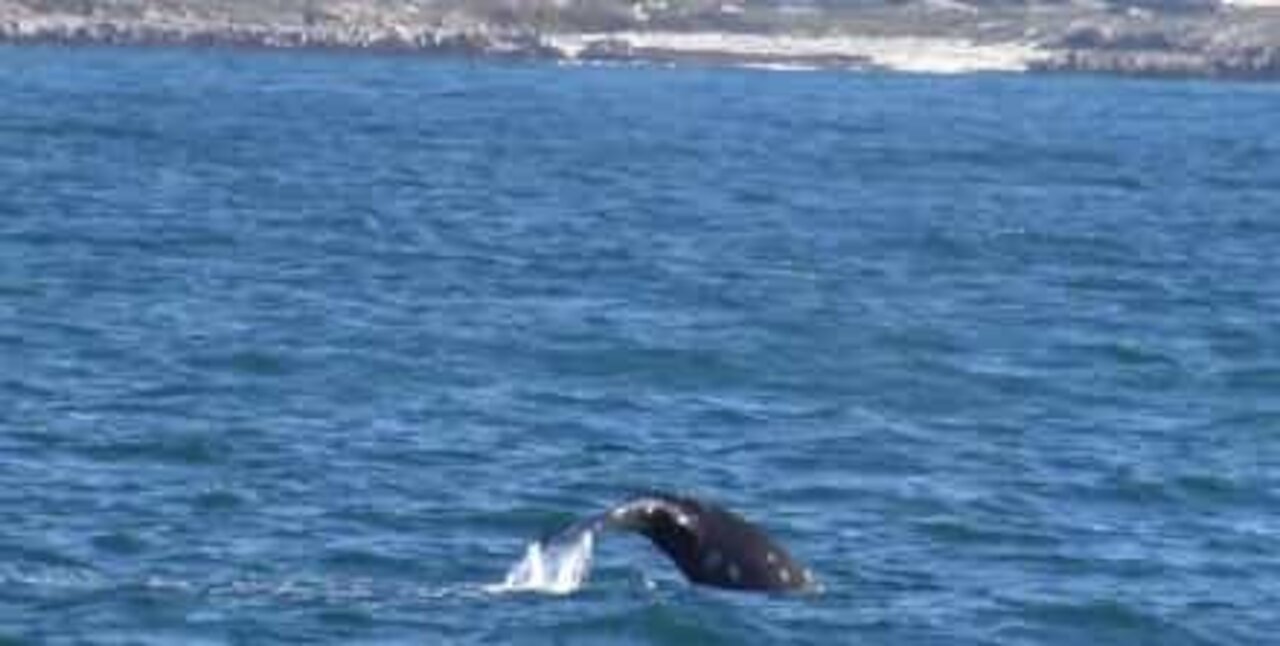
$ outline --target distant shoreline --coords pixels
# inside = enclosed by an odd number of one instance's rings
[[[915,35],[908,29],[879,28],[868,34],[755,33],[711,30],[636,30],[593,32],[560,32],[472,23],[460,25],[422,24],[273,24],[187,19],[133,19],[55,15],[0,16],[0,44],[31,44],[162,46],[331,50],[583,62],[617,62],[836,70],[879,70],[899,72],[947,74],[981,72],[1084,73],[1174,77],[1280,80],[1280,12],[1262,11],[1275,21],[1275,44],[1270,44],[1270,31],[1241,44],[1207,37],[1186,20],[1162,22],[1145,16],[1138,20],[1108,15],[1074,22],[1051,33],[1032,26],[998,35],[967,34],[965,28]]]

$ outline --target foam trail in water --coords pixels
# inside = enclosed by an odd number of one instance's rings
[[[587,527],[580,530],[559,535],[543,541],[535,541],[528,546],[522,559],[510,568],[503,583],[489,588],[494,591],[528,591],[562,595],[574,592],[584,584],[590,572],[595,536],[594,528]]]

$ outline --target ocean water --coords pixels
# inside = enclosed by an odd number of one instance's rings
[[[650,68],[584,68],[372,57],[214,51],[0,48],[0,644],[300,644],[304,643],[1158,645],[1278,643],[1280,610],[1280,86],[1001,76],[942,77]],[[751,595],[692,587],[642,539],[620,536],[598,541],[590,582],[567,596],[493,591],[531,538],[651,488],[693,493],[727,505],[764,526],[818,573],[822,595]]]

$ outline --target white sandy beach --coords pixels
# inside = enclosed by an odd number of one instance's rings
[[[951,38],[915,37],[837,36],[815,37],[707,32],[695,33],[658,32],[619,32],[592,34],[560,34],[547,37],[550,43],[572,58],[594,43],[613,41],[624,43],[638,51],[650,50],[695,55],[699,54],[737,56],[753,60],[797,60],[827,57],[867,58],[875,65],[897,71],[924,73],[961,73],[985,71],[1026,71],[1031,63],[1045,57],[1048,53],[1031,44],[1017,42],[981,43]]]

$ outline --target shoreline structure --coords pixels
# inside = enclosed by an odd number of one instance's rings
[[[661,28],[585,31],[493,23],[454,16],[415,20],[369,12],[318,21],[303,15],[269,20],[145,10],[127,16],[98,11],[78,14],[35,10],[15,0],[0,0],[0,44],[118,45],[330,49],[551,60],[573,63],[620,62],[765,67],[783,69],[879,70],[924,73],[1009,72],[1076,72],[1155,76],[1280,80],[1280,8],[1220,6],[1210,10],[1169,14],[1135,10],[1023,9],[1015,11],[982,10],[951,4],[863,11],[829,31],[682,25],[680,29]]]

